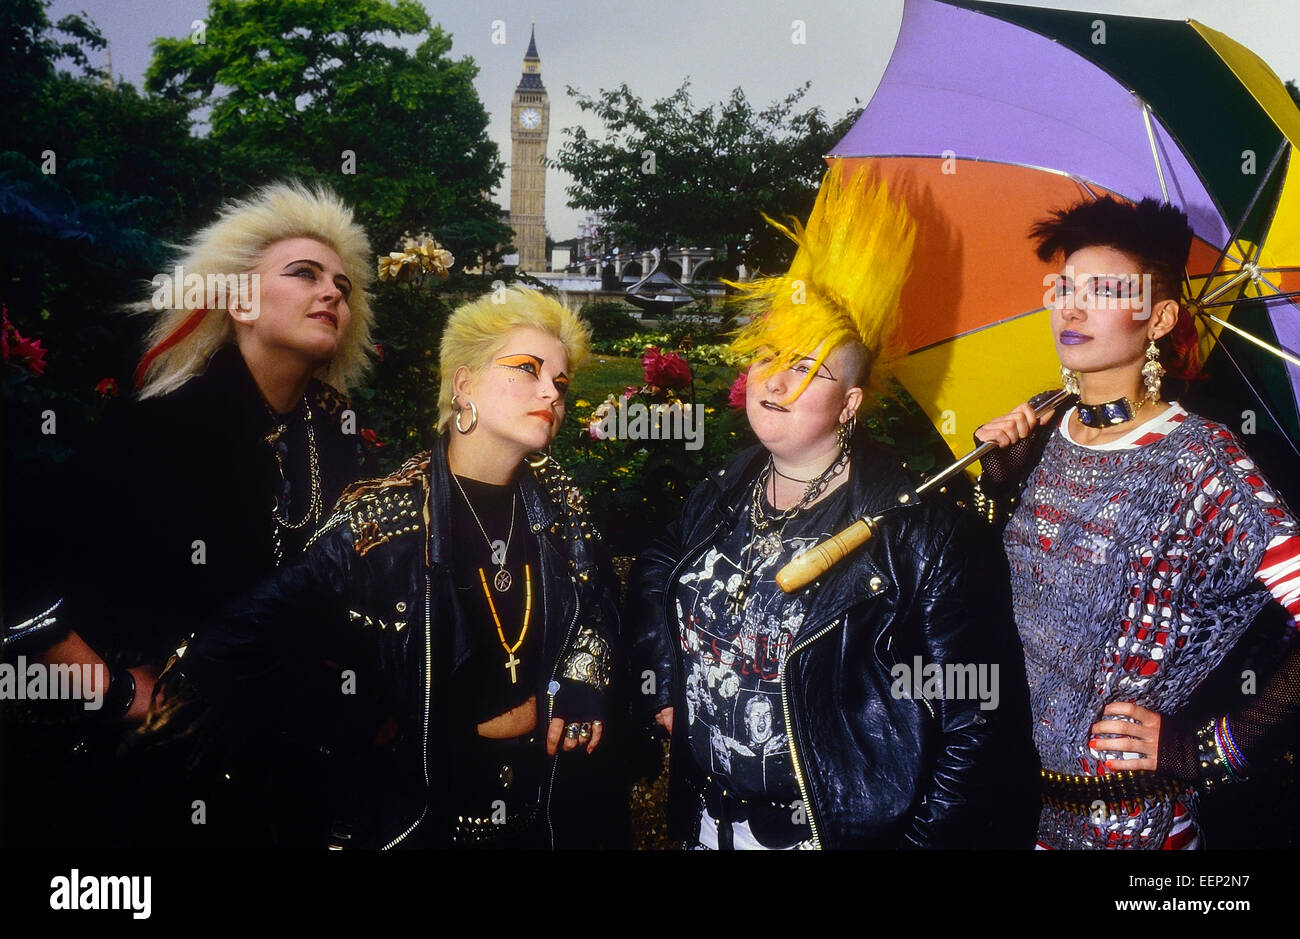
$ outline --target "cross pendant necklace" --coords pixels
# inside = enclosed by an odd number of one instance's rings
[[[521,648],[529,626],[531,614],[531,573],[529,564],[524,564],[525,605],[521,630],[516,641],[512,644],[507,641],[500,618],[487,582],[486,573],[482,567],[478,569],[483,592],[488,604],[496,629],[499,640],[507,653],[507,659],[504,667],[510,671],[511,685],[518,684],[517,667],[523,663],[514,654]]]

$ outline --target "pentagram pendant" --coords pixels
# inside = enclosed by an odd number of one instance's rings
[[[505,592],[510,589],[512,582],[512,576],[503,568],[496,573],[494,580],[494,586],[498,592]]]
[[[779,533],[773,532],[759,538],[757,545],[760,554],[766,558],[771,558],[779,554],[782,548],[782,540]]]

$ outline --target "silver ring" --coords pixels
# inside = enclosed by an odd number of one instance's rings
[[[571,723],[565,726],[565,737],[568,739],[575,740],[579,738],[580,732],[580,726],[576,723]]]
[[[579,739],[589,739],[592,734],[592,724],[589,722],[583,722],[579,728]]]

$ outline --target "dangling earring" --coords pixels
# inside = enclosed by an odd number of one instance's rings
[[[1063,366],[1061,368],[1061,379],[1063,389],[1070,395],[1077,396],[1080,394],[1078,382],[1078,373]]]
[[[458,407],[455,422],[456,429],[462,434],[468,434],[476,427],[478,420],[478,415],[476,405],[471,401],[467,408],[471,414],[471,422],[468,428],[461,426],[461,417],[466,409],[458,406],[456,400],[457,396],[453,395],[452,403]]]
[[[846,453],[850,450],[852,438],[856,429],[857,419],[856,413],[854,413],[847,422],[840,423],[837,428],[836,432],[837,440],[842,451]]]
[[[1154,339],[1150,339],[1148,347],[1145,351],[1146,361],[1142,367],[1141,374],[1146,390],[1148,400],[1154,401],[1159,399],[1162,376],[1166,373],[1159,360],[1159,352]]]

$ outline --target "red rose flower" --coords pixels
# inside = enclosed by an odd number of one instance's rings
[[[115,378],[109,377],[99,381],[95,387],[95,390],[104,397],[113,397],[117,396],[119,390]]]
[[[45,358],[47,351],[42,346],[40,340],[29,340],[22,337],[14,329],[11,347],[11,355],[36,376],[43,375],[47,364]]]
[[[359,433],[363,440],[377,448],[381,448],[386,445],[379,440],[375,431],[370,428],[365,428]]]
[[[675,353],[661,354],[657,347],[647,347],[642,358],[643,373],[648,384],[664,389],[673,390],[686,388],[691,384],[692,376],[688,363]]]
[[[728,397],[728,405],[733,408],[738,409],[743,409],[746,404],[747,382],[747,372],[741,372],[731,386]]]
[[[6,363],[11,357],[35,375],[39,376],[43,374],[47,364],[45,359],[47,352],[42,346],[40,340],[29,340],[21,336],[8,318],[6,305],[3,309],[2,321],[0,325],[0,353]]]

